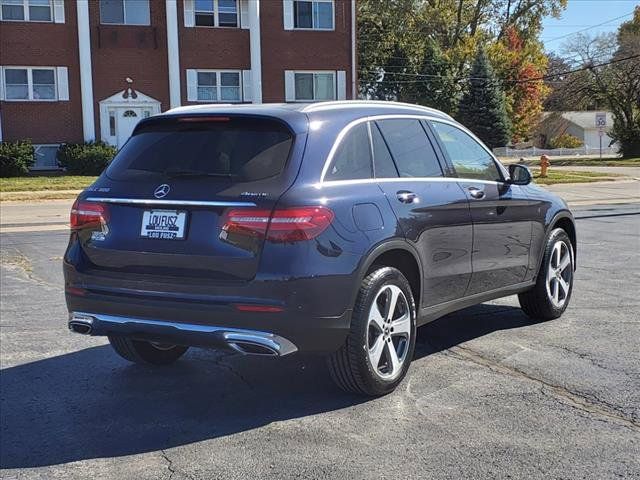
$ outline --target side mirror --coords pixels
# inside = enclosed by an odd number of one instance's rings
[[[508,182],[515,185],[529,185],[532,181],[532,175],[528,167],[524,165],[518,164],[509,164],[508,169],[510,178]]]

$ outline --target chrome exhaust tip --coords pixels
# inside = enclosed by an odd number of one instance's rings
[[[297,349],[291,342],[284,338],[276,335],[259,332],[241,332],[224,332],[223,336],[229,347],[243,354],[270,356],[282,356],[296,351]]]
[[[70,331],[80,334],[85,335],[91,335],[93,328],[93,324],[94,318],[90,316],[84,315],[72,314],[70,319],[68,323],[68,327]]]
[[[84,335],[90,335],[92,330],[92,325],[89,323],[78,321],[73,321],[73,320],[69,322],[68,327],[72,332]]]

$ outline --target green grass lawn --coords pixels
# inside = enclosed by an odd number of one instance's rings
[[[94,182],[97,177],[91,176],[31,176],[28,177],[0,178],[0,192],[4,193],[9,192],[55,191],[66,190],[82,190]]]
[[[601,181],[613,181],[621,175],[594,172],[572,171],[559,171],[550,169],[547,173],[547,177],[541,178],[539,169],[532,169],[534,180],[537,184],[547,185],[563,183],[585,183]]]
[[[577,158],[550,159],[551,166],[633,166],[640,166],[640,157],[636,158],[623,159],[607,158],[601,160],[597,157],[588,158],[576,157]],[[539,165],[539,159],[534,160],[527,160],[523,163],[530,166],[535,166]]]

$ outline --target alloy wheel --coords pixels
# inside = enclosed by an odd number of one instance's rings
[[[561,308],[566,302],[570,292],[573,272],[572,259],[572,252],[570,247],[564,241],[560,240],[554,244],[549,260],[549,264],[547,272],[547,278],[546,287],[548,298],[556,308]]]
[[[394,285],[385,285],[378,291],[370,309],[367,332],[367,340],[368,354],[371,365],[378,376],[385,380],[392,380],[400,374],[405,361],[409,347],[412,326],[411,311],[406,297],[400,288]]]

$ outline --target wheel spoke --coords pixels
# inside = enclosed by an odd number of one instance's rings
[[[388,299],[386,315],[385,316],[387,320],[392,320],[396,309],[397,303],[398,298],[400,293],[400,290],[396,288],[389,288],[390,294]]]
[[[400,367],[400,361],[397,355],[397,353],[393,342],[385,342],[387,352],[387,356],[389,361],[390,373],[391,375],[395,375],[395,374]]]
[[[559,283],[557,278],[553,278],[555,279],[552,282],[553,287],[552,288],[552,294],[555,304],[559,303]]]
[[[560,277],[559,279],[558,277],[558,282],[563,291],[564,297],[566,298],[569,292],[569,283],[564,280],[564,278]]]
[[[377,370],[379,366],[380,360],[386,344],[385,340],[383,335],[379,335],[376,339],[373,346],[369,350],[369,356],[373,367]]]
[[[562,272],[569,266],[571,261],[570,252],[567,250],[564,255],[561,259],[558,267],[561,272]]]
[[[410,336],[411,320],[409,313],[407,313],[401,317],[393,322],[392,322],[391,326],[393,330],[392,335],[395,336],[397,335]]]
[[[375,302],[370,312],[370,319],[371,323],[375,324],[379,332],[382,332],[384,327],[384,319],[377,305],[377,302]]]
[[[554,246],[552,264],[553,267],[556,268],[558,267],[560,260],[560,256],[561,244],[557,242]]]

